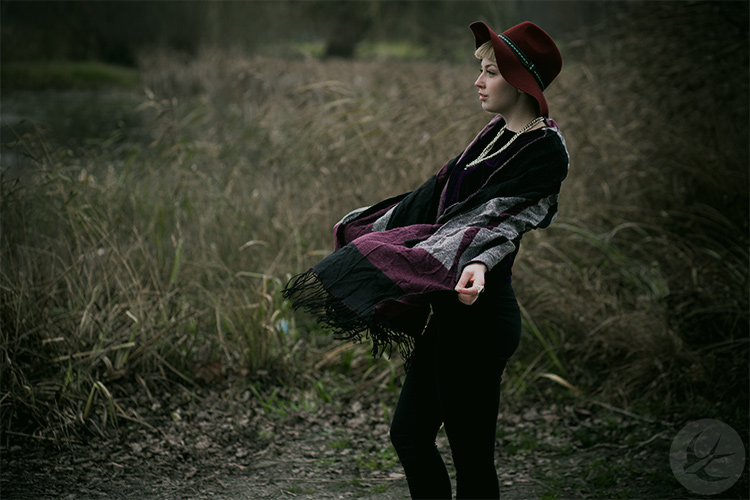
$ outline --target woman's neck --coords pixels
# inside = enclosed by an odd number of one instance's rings
[[[516,132],[522,129],[539,115],[532,113],[516,113],[518,114],[502,115],[506,122],[506,129],[511,131]]]
[[[523,128],[538,116],[536,105],[529,101],[533,100],[527,94],[521,94],[518,100],[512,108],[502,115],[505,120],[507,129],[515,132]]]

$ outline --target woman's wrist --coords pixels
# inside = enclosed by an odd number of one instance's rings
[[[478,261],[473,261],[466,265],[468,266],[465,267],[472,266],[482,266],[483,270],[485,273],[488,272],[489,268],[488,267],[484,262]]]

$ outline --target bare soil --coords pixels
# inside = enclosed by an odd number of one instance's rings
[[[281,499],[409,499],[405,477],[388,439],[388,422],[393,401],[377,400],[374,396],[357,398],[349,396],[326,403],[313,410],[264,406],[253,394],[233,392],[187,392],[144,403],[131,420],[121,418],[116,431],[90,433],[89,438],[47,440],[5,436],[9,444],[2,452],[1,498],[5,500],[50,499]],[[551,498],[686,498],[690,496],[676,481],[669,470],[668,446],[677,429],[669,424],[648,422],[615,412],[552,404],[523,408],[504,408],[499,421],[497,463],[503,498],[526,499]],[[446,437],[441,434],[438,443],[452,471]]]

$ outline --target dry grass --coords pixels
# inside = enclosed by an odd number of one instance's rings
[[[723,415],[747,407],[748,317],[748,73],[747,26],[733,23],[748,6],[699,3],[679,7],[651,5],[636,18],[624,16],[610,34],[613,45],[583,44],[569,47],[576,60],[554,91],[563,98],[555,106],[568,138],[574,163],[565,190],[559,223],[527,240],[526,253],[520,261],[517,284],[529,310],[554,333],[559,345],[558,357],[568,360],[564,375],[594,394],[627,405],[639,400],[659,401],[664,409],[678,404],[714,406],[718,401],[728,401]],[[695,39],[696,26],[702,26],[700,40]]]
[[[328,367],[353,356],[352,349],[329,350],[325,335],[293,316],[278,294],[288,275],[305,269],[332,249],[330,228],[344,212],[414,187],[460,150],[489,118],[479,111],[472,89],[475,64],[251,59],[207,52],[190,61],[155,52],[141,61],[147,95],[140,110],[148,140],[143,144],[112,138],[78,153],[47,145],[41,132],[24,135],[12,147],[25,154],[23,179],[2,182],[2,431],[60,437],[82,423],[100,433],[120,419],[139,419],[128,403],[128,391],[149,394],[174,381],[187,386],[270,374],[281,378]],[[621,405],[657,401],[666,412],[682,400],[747,404],[748,303],[747,204],[747,34],[706,62],[716,71],[695,73],[696,60],[675,60],[669,44],[686,37],[681,25],[663,31],[665,48],[657,52],[637,33],[647,33],[662,20],[663,8],[626,26],[630,35],[595,44],[583,40],[568,45],[566,70],[548,92],[552,111],[565,132],[573,162],[557,224],[525,239],[516,274],[516,289],[525,311],[526,339],[510,371],[509,394],[545,394],[557,376],[597,398]],[[381,364],[357,362],[353,377],[376,385],[394,374]],[[726,33],[717,32],[690,43],[707,45],[695,54],[716,54]],[[688,26],[717,13],[704,4],[704,11],[680,12]],[[712,85],[724,78],[743,91]]]

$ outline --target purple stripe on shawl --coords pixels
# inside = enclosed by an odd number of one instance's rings
[[[410,242],[416,243],[425,239],[434,233],[441,226],[435,225],[419,224],[361,236],[352,243],[369,262],[378,268],[390,279],[405,292],[406,296],[453,289],[452,283],[455,278],[455,270],[448,269],[437,259],[425,250],[417,248],[410,248]],[[426,275],[422,272],[416,272],[420,270],[431,269],[431,273]]]
[[[369,211],[372,211],[369,215],[361,217],[351,222],[344,224],[337,223],[333,228],[334,238],[334,250],[338,250],[349,242],[353,241],[360,237],[371,233],[372,224],[389,210],[394,205],[386,205],[379,209],[374,209],[377,207],[370,207]]]
[[[469,227],[463,234],[463,236],[459,245],[459,250],[456,254],[453,264],[453,267],[457,267],[459,265],[460,259],[464,251],[473,243],[476,236],[483,228],[477,227]]]

